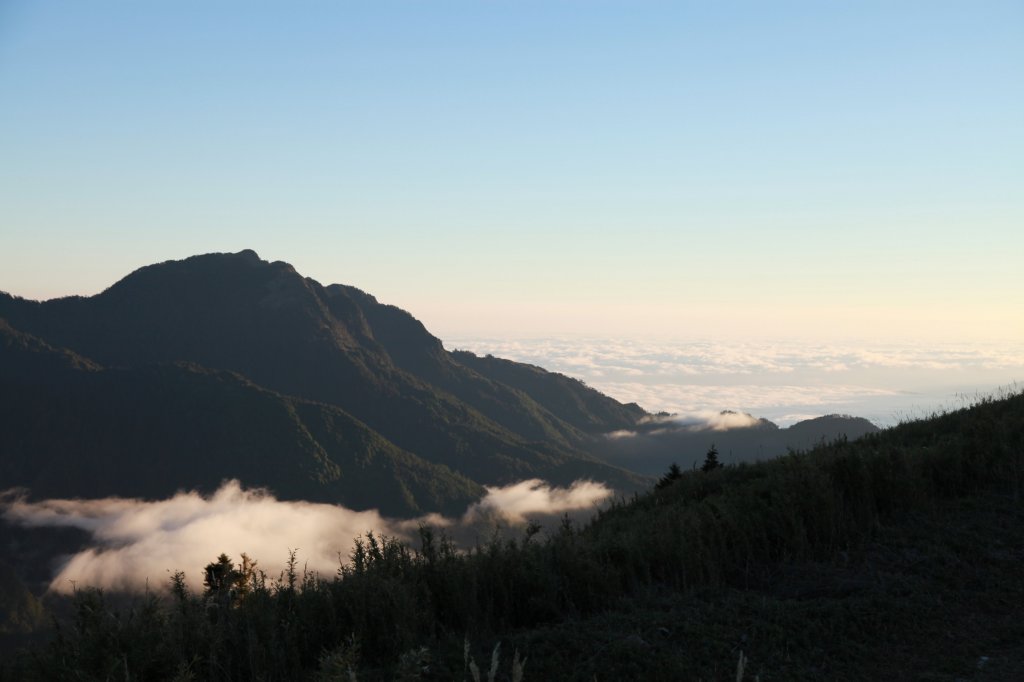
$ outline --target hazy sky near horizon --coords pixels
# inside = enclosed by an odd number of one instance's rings
[[[1024,8],[1021,2],[381,2],[39,2],[0,1],[0,289],[31,298],[97,293],[140,265],[212,251],[254,250],[325,283],[350,283],[411,311],[441,338],[567,334],[754,338],[779,336],[935,340],[1021,340],[1024,336]]]

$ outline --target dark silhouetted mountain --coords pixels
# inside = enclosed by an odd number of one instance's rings
[[[780,428],[771,421],[729,411],[720,414],[724,419],[711,423],[694,420],[681,420],[671,415],[662,414],[643,420],[633,428],[608,433],[602,440],[594,444],[593,451],[610,463],[649,475],[664,473],[673,462],[685,469],[699,468],[711,446],[717,447],[720,461],[726,464],[757,461],[773,458],[790,450],[801,450],[843,438],[853,440],[880,429],[866,419],[840,415],[832,415],[801,421],[787,428]]]
[[[441,341],[429,333],[422,324],[407,312],[394,306],[380,304],[373,296],[353,287],[334,284],[325,289],[332,303],[341,300],[354,303],[366,322],[365,328],[398,367],[421,380],[443,390],[470,405],[488,418],[527,439],[557,442],[563,445],[580,442],[585,435],[570,424],[555,417],[528,394],[489,378],[460,363],[443,348]]]
[[[355,508],[377,507],[390,514],[409,515],[430,510],[458,512],[484,491],[479,485],[441,465],[433,464],[398,448],[337,407],[284,396],[259,387],[237,374],[184,363],[105,369],[0,323],[0,412],[5,415],[5,427],[0,436],[0,487],[27,487],[35,497],[110,496],[166,497],[181,489],[213,490],[225,479],[238,478],[250,486],[269,487],[282,498],[343,503]]]
[[[879,431],[878,427],[866,419],[849,415],[831,414],[798,422],[787,428],[785,442],[786,446],[795,449],[809,449],[823,442],[829,442],[839,438],[857,439],[864,435]]]
[[[489,355],[481,357],[467,351],[455,351],[451,355],[457,362],[491,379],[526,393],[552,414],[584,433],[592,433],[614,429],[632,428],[639,420],[647,416],[646,412],[635,403],[623,404],[585,385],[582,381],[532,365],[510,361]]]
[[[324,287],[281,262],[264,262],[251,250],[233,254],[210,254],[141,268],[98,295],[33,302],[0,294],[0,316],[9,320],[5,354],[18,357],[0,363],[22,382],[17,390],[5,381],[2,400],[38,430],[26,428],[24,438],[82,464],[64,473],[50,471],[35,481],[49,490],[80,488],[76,494],[108,494],[100,479],[119,470],[132,472],[125,480],[165,481],[167,472],[147,474],[151,462],[193,457],[203,475],[179,486],[214,485],[224,476],[241,478],[247,484],[263,484],[286,496],[317,479],[324,487],[318,497],[362,507],[382,484],[350,465],[369,451],[384,452],[396,462],[407,456],[410,470],[422,465],[425,489],[411,490],[405,509],[438,509],[465,498],[470,484],[501,484],[536,476],[564,484],[581,477],[600,479],[623,491],[636,487],[643,479],[587,455],[582,448],[591,435],[626,426],[640,408],[622,405],[562,376],[511,385],[497,375],[458,361],[410,315],[349,286]],[[35,377],[31,347],[49,357],[44,363],[71,365],[49,384]],[[285,469],[252,456],[253,449],[291,462]],[[123,453],[129,444],[136,448],[135,463],[98,453]],[[249,481],[234,470],[246,461],[250,472],[263,471]],[[0,488],[28,479],[0,478]],[[563,396],[574,396],[575,408],[566,411]],[[209,448],[216,446],[227,452],[212,460]],[[545,381],[570,387],[540,390]],[[426,489],[451,492],[431,496]],[[436,473],[442,482],[426,484]],[[332,464],[343,472],[334,479]]]

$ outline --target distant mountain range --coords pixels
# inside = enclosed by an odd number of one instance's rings
[[[460,351],[450,352],[411,315],[349,285],[323,286],[282,262],[267,262],[248,250],[233,254],[210,254],[143,267],[97,295],[36,302],[0,293],[0,405],[5,425],[0,435],[0,490],[21,485],[36,497],[167,496],[180,489],[212,490],[224,479],[237,478],[249,486],[266,486],[281,498],[333,502],[405,516],[429,511],[458,512],[483,493],[483,487],[539,477],[560,485],[591,477],[624,492],[644,486],[665,464],[650,443],[667,441],[651,433],[651,416],[636,404],[622,404],[571,378],[530,365]],[[850,422],[806,427],[801,445],[850,430]],[[636,431],[632,450],[606,433]]]
[[[628,467],[633,471],[654,475],[663,473],[669,463],[675,462],[685,469],[699,468],[712,446],[718,451],[718,460],[724,464],[770,459],[791,450],[806,450],[822,443],[842,438],[851,440],[881,430],[867,419],[836,414],[805,420],[783,429],[769,420],[756,418],[751,415],[725,411],[709,423],[679,419],[672,415],[663,414],[645,418],[632,429],[614,432],[595,442],[592,451],[610,463]],[[731,423],[728,429],[717,425]]]

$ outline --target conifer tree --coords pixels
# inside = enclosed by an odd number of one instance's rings
[[[222,553],[215,562],[210,563],[205,568],[204,584],[207,595],[217,595],[224,594],[237,587],[241,573],[235,569],[232,559],[227,555]]]
[[[682,470],[674,461],[669,468],[668,473],[659,480],[656,485],[656,489],[662,489],[666,487],[676,480],[682,477]]]
[[[706,473],[722,467],[723,466],[718,458],[718,452],[716,447],[713,443],[711,447],[707,452],[705,460],[701,468],[702,471]]]

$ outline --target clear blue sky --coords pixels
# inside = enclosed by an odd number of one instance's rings
[[[269,260],[285,260],[321,282],[348,282],[412,311],[438,334],[543,334],[788,336],[1013,339],[1024,338],[1024,8],[1021,2],[504,2],[40,2],[0,0],[0,289],[32,298],[96,293],[139,265],[198,253],[253,248]]]

